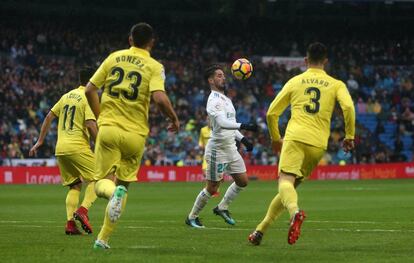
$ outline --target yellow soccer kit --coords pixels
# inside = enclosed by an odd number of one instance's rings
[[[284,170],[284,166],[291,167],[287,170],[294,170],[311,171],[322,156],[327,147],[330,131],[330,120],[337,100],[342,109],[344,115],[346,139],[354,139],[355,127],[355,112],[352,99],[344,83],[330,76],[320,69],[311,68],[303,73],[289,80],[271,104],[267,114],[267,120],[269,131],[272,141],[280,140],[278,124],[279,117],[288,106],[291,105],[291,116],[285,133],[284,142],[291,141],[301,143],[298,145],[290,146],[296,148],[296,151],[300,151],[299,156],[313,152],[314,158],[320,158],[317,160],[307,160],[312,164],[316,163],[313,167],[309,167],[308,163],[304,163],[303,159],[299,162],[298,158],[293,158],[294,153],[291,149],[287,149],[290,145],[285,142],[282,148],[281,159],[279,163],[279,169]],[[306,149],[302,149],[303,144],[321,149],[319,151]],[[295,173],[298,176],[309,176],[308,172],[299,174]]]
[[[209,126],[207,125],[200,129],[199,146],[205,149],[206,146],[208,141],[211,136],[211,130]],[[207,167],[207,163],[205,159],[203,158],[202,168],[204,171]]]
[[[165,75],[163,66],[149,55],[149,51],[135,47],[129,49],[117,51],[108,56],[89,81],[99,88],[103,88],[101,100],[100,113],[98,121],[99,130],[95,152],[96,156],[97,172],[96,179],[102,179],[115,170],[118,178],[125,181],[135,181],[145,144],[145,139],[149,131],[148,122],[148,117],[151,92],[159,90],[164,91],[164,85]]]
[[[70,185],[82,177],[87,180],[91,180],[94,175],[94,157],[89,144],[89,133],[85,125],[85,120],[96,120],[88,104],[85,94],[85,87],[81,86],[63,95],[59,101],[55,104],[51,110],[52,113],[59,118],[58,127],[58,136],[55,155],[56,155],[64,185]]]

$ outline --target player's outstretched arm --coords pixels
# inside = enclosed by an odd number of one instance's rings
[[[179,120],[176,114],[168,97],[164,91],[158,90],[153,92],[152,93],[152,98],[154,102],[163,114],[168,117],[171,122],[171,123],[168,128],[168,130],[174,132],[178,132],[180,125]]]
[[[94,114],[96,119],[98,119],[100,112],[100,106],[98,93],[97,91],[98,89],[93,83],[89,82],[88,83],[85,90],[85,95],[88,101],[88,103],[91,109]]]
[[[257,124],[253,123],[238,123],[233,121],[229,121],[225,116],[224,113],[220,112],[222,113],[216,114],[215,119],[217,124],[223,129],[235,130],[242,129],[251,131],[256,132],[258,128]]]
[[[281,91],[276,97],[271,104],[267,112],[266,116],[268,128],[272,142],[277,142],[281,139],[278,125],[279,117],[289,105],[290,101],[290,92],[289,94],[290,86],[290,82],[287,82]]]
[[[43,122],[40,133],[39,137],[35,145],[31,148],[29,152],[29,156],[35,156],[39,147],[43,145],[44,141],[45,138],[50,128],[52,122],[56,117],[52,111],[49,111],[49,112]]]

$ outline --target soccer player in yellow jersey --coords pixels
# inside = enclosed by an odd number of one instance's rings
[[[127,200],[127,190],[130,183],[136,181],[145,145],[145,141],[149,131],[148,122],[149,106],[151,97],[162,113],[171,121],[168,129],[173,132],[178,131],[180,123],[165,92],[164,85],[165,75],[163,66],[149,55],[154,43],[154,35],[152,27],[145,23],[140,23],[133,26],[130,32],[129,41],[131,48],[114,52],[107,57],[90,80],[87,86],[86,93],[90,106],[98,121],[99,131],[95,148],[96,158],[96,184],[95,189],[97,196],[109,199],[102,228],[94,244],[94,248],[108,249],[109,236],[113,232],[116,222],[119,218]],[[99,87],[103,89],[100,103],[97,91]],[[112,177],[116,178],[114,183]]]
[[[34,146],[30,150],[29,155],[34,157],[38,148],[42,145],[53,120],[58,117],[58,135],[55,153],[62,178],[63,185],[69,187],[66,199],[67,222],[65,230],[66,234],[71,235],[82,234],[77,228],[74,219],[80,221],[81,225],[85,232],[92,233],[92,229],[88,219],[88,210],[97,198],[94,189],[94,183],[95,165],[94,156],[89,143],[90,136],[94,142],[97,135],[97,128],[95,118],[88,104],[84,93],[86,84],[93,73],[92,69],[87,68],[80,71],[79,77],[81,86],[64,94],[61,98],[53,107],[47,115],[42,125],[38,140]],[[77,210],[78,206],[82,182],[87,184],[83,202]]]
[[[327,49],[322,43],[313,43],[308,47],[305,61],[308,68],[305,72],[289,80],[271,104],[267,114],[267,122],[274,152],[281,152],[279,163],[279,192],[272,201],[265,217],[249,237],[249,241],[255,245],[259,245],[263,235],[274,220],[287,208],[291,218],[288,234],[288,244],[294,244],[299,237],[302,223],[306,216],[303,210],[299,210],[297,193],[295,189],[305,178],[309,176],[322,157],[326,149],[330,132],[330,120],[337,100],[343,112],[345,125],[345,136],[342,147],[344,151],[348,152],[354,148],[355,118],[355,112],[352,99],[344,83],[330,76],[324,71],[324,67],[327,63]],[[279,133],[278,123],[279,117],[290,104],[291,108],[291,118],[288,124],[282,146],[282,140]]]

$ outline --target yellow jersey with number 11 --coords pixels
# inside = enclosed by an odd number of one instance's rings
[[[63,95],[57,103],[53,107],[51,111],[55,116],[59,118],[58,125],[58,134],[55,155],[67,155],[91,151],[89,141],[89,133],[85,125],[85,120],[95,120],[95,117],[89,106],[88,102],[85,95],[85,86],[80,86],[79,88],[71,90],[71,91]]]

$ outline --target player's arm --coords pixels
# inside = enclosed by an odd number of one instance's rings
[[[111,57],[108,57],[100,66],[96,72],[94,74],[86,86],[85,93],[85,95],[88,101],[88,103],[96,119],[98,119],[100,112],[100,105],[98,91],[99,88],[103,87],[105,81],[108,74],[109,62],[109,58]]]
[[[228,120],[226,116],[224,111],[224,107],[220,101],[216,101],[216,102],[211,103],[211,108],[206,110],[208,111],[210,116],[213,117],[220,128],[225,129],[231,130],[235,130],[242,129],[256,132],[258,127],[257,128],[257,124],[253,123],[238,123],[234,121]],[[209,104],[208,107],[210,106]]]
[[[345,138],[343,142],[343,148],[346,153],[354,148],[355,122],[355,110],[352,98],[349,93],[344,83],[340,81],[340,86],[337,91],[337,99],[343,112],[345,127]]]
[[[41,129],[38,140],[37,141],[35,145],[31,148],[29,152],[29,156],[35,156],[37,153],[37,149],[44,144],[44,140],[50,128],[52,122],[57,116],[51,111],[49,111],[42,124]]]
[[[88,101],[88,103],[96,119],[98,119],[100,112],[100,104],[99,100],[98,89],[93,83],[89,82],[88,83],[85,90],[85,95]]]
[[[168,97],[163,90],[157,90],[153,92],[152,93],[152,98],[154,102],[157,106],[160,111],[167,117],[168,117],[171,122],[171,123],[168,128],[169,131],[176,132],[179,130],[180,125],[179,120],[176,114]]]
[[[236,141],[237,141],[243,144],[244,145],[245,145],[247,151],[249,152],[253,150],[253,144],[246,138],[245,137],[240,131],[236,130],[235,135]]]
[[[90,137],[94,143],[96,142],[97,132],[98,134],[98,129],[95,116],[90,107],[87,103],[85,106],[85,126],[88,130],[90,135]]]
[[[95,120],[90,119],[85,121],[85,125],[87,128],[91,137],[92,140],[95,144],[96,140],[98,131],[98,128]]]
[[[272,143],[272,148],[275,153],[279,153],[281,149],[282,145],[282,140],[280,135],[278,121],[279,123],[279,118],[285,110],[290,104],[290,88],[291,82],[287,82],[281,91],[276,97],[271,104],[267,112],[266,116],[268,128]]]
[[[152,65],[152,70],[153,70],[150,81],[149,86],[152,97],[152,99],[159,109],[165,116],[169,118],[170,122],[171,122],[168,127],[168,130],[174,132],[178,132],[180,125],[179,120],[176,114],[168,97],[165,92],[164,84],[165,78],[165,73],[164,68],[160,63]]]

